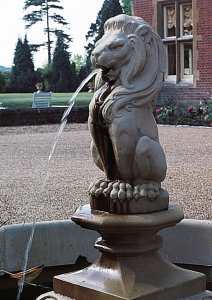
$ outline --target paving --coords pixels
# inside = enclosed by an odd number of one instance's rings
[[[86,124],[67,124],[64,131],[60,137],[57,146],[50,163],[46,184],[43,191],[39,196],[46,172],[49,154],[59,129],[59,125],[26,126],[14,127],[0,127],[0,223],[11,224],[32,222],[38,205],[37,221],[46,221],[70,219],[77,207],[89,203],[89,198],[87,192],[88,187],[93,178],[103,174],[93,163],[89,150],[91,138]],[[183,207],[186,219],[212,220],[212,128],[194,127],[158,126],[160,142],[165,152],[168,166],[167,176],[162,185],[169,193],[171,202],[180,203]]]

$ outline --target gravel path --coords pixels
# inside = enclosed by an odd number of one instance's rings
[[[28,222],[32,222],[40,189],[45,175],[48,156],[60,125],[45,125],[43,126],[0,127],[0,206],[0,224],[5,221],[9,224]],[[179,203],[184,207],[185,218],[212,220],[212,194],[211,190],[212,182],[212,128],[192,128],[159,126],[160,142],[166,154],[168,169],[166,178],[162,185],[170,193],[170,201]],[[42,195],[37,221],[46,221],[70,218],[73,213],[78,206],[89,202],[87,192],[88,187],[93,178],[102,174],[92,161],[89,150],[91,138],[86,124],[67,124],[65,129],[60,138],[51,162],[46,185]]]

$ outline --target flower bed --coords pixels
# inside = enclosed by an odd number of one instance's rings
[[[187,107],[189,108],[182,107],[179,105],[174,105],[169,97],[166,97],[168,98],[164,100],[164,104],[161,108],[155,109],[154,109],[153,113],[158,124],[181,125],[204,126],[212,127],[212,102],[208,103],[207,102],[207,101],[202,102],[198,105],[194,106]]]

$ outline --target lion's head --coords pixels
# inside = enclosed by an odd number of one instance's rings
[[[96,43],[95,48],[91,55],[91,61],[94,67],[103,69],[102,76],[103,80],[111,83],[112,87],[112,91],[104,103],[102,112],[104,117],[107,122],[111,122],[113,118],[118,116],[120,108],[134,106],[141,106],[150,101],[154,106],[157,99],[157,96],[163,81],[163,77],[166,67],[166,57],[163,44],[159,36],[151,27],[151,26],[142,19],[138,17],[123,15],[119,15],[106,21],[104,28],[104,36]]]

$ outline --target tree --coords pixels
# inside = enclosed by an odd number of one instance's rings
[[[8,90],[10,82],[10,73],[12,72],[8,71],[4,71],[2,72],[5,80],[6,86],[4,91],[7,92],[8,92]]]
[[[70,64],[70,55],[67,50],[68,46],[65,42],[65,38],[62,34],[58,34],[57,41],[53,57],[52,66],[52,90],[55,92],[67,92],[74,91],[76,87],[76,78],[75,65],[74,63]]]
[[[96,36],[96,41],[97,41],[103,36],[104,32],[104,23],[110,18],[123,13],[122,7],[121,6],[119,0],[109,0],[103,9],[102,12],[99,28],[97,38]]]
[[[90,39],[88,38],[93,38],[93,43],[89,43],[85,48],[86,49],[89,56],[94,48],[95,43],[103,36],[104,32],[104,31],[103,27],[106,20],[119,14],[123,13],[123,10],[121,5],[120,4],[119,0],[104,0],[102,7],[98,14],[96,19],[96,23],[92,23],[88,32],[86,36],[86,40]]]
[[[6,82],[5,78],[4,73],[0,72],[0,93],[4,92],[6,88]]]
[[[43,67],[44,68],[39,68],[37,71],[41,74],[44,82],[44,86],[46,91],[51,91],[52,89],[52,63],[50,64],[48,64]],[[41,79],[40,81],[42,81]]]
[[[52,63],[51,62],[51,46],[52,42],[50,38],[51,33],[56,33],[57,35],[57,29],[50,28],[50,20],[53,20],[55,23],[67,26],[68,24],[62,16],[56,13],[55,14],[55,10],[62,10],[63,8],[62,6],[55,4],[60,2],[60,0],[25,0],[25,3],[24,10],[28,10],[27,9],[32,6],[37,8],[30,13],[29,13],[24,16],[23,20],[27,22],[26,29],[30,28],[31,26],[35,24],[39,21],[46,21],[46,26],[43,31],[47,34],[47,38],[48,60],[48,64]],[[37,48],[46,44],[41,44],[39,45],[31,45],[34,49],[34,51],[37,51]],[[71,42],[71,38],[67,35],[66,36]]]
[[[124,13],[128,15],[131,15],[131,0],[122,0],[122,2],[124,6]]]
[[[19,36],[15,51],[13,64],[11,73],[10,78],[10,83],[9,90],[12,92],[31,92],[35,89],[36,79],[37,81],[37,76],[34,70],[34,64],[33,64],[31,52],[28,44],[27,37],[26,35],[23,43],[22,40]]]
[[[91,71],[92,65],[88,56],[85,63],[82,67],[81,65],[81,67],[77,77],[77,83],[78,85],[89,75]],[[85,85],[82,90],[83,91],[87,91],[88,89],[89,88]]]
[[[86,55],[82,56],[84,55],[75,54],[72,60],[72,62],[74,62],[75,63],[76,73],[79,74],[81,67],[85,65],[86,63],[87,57]]]

